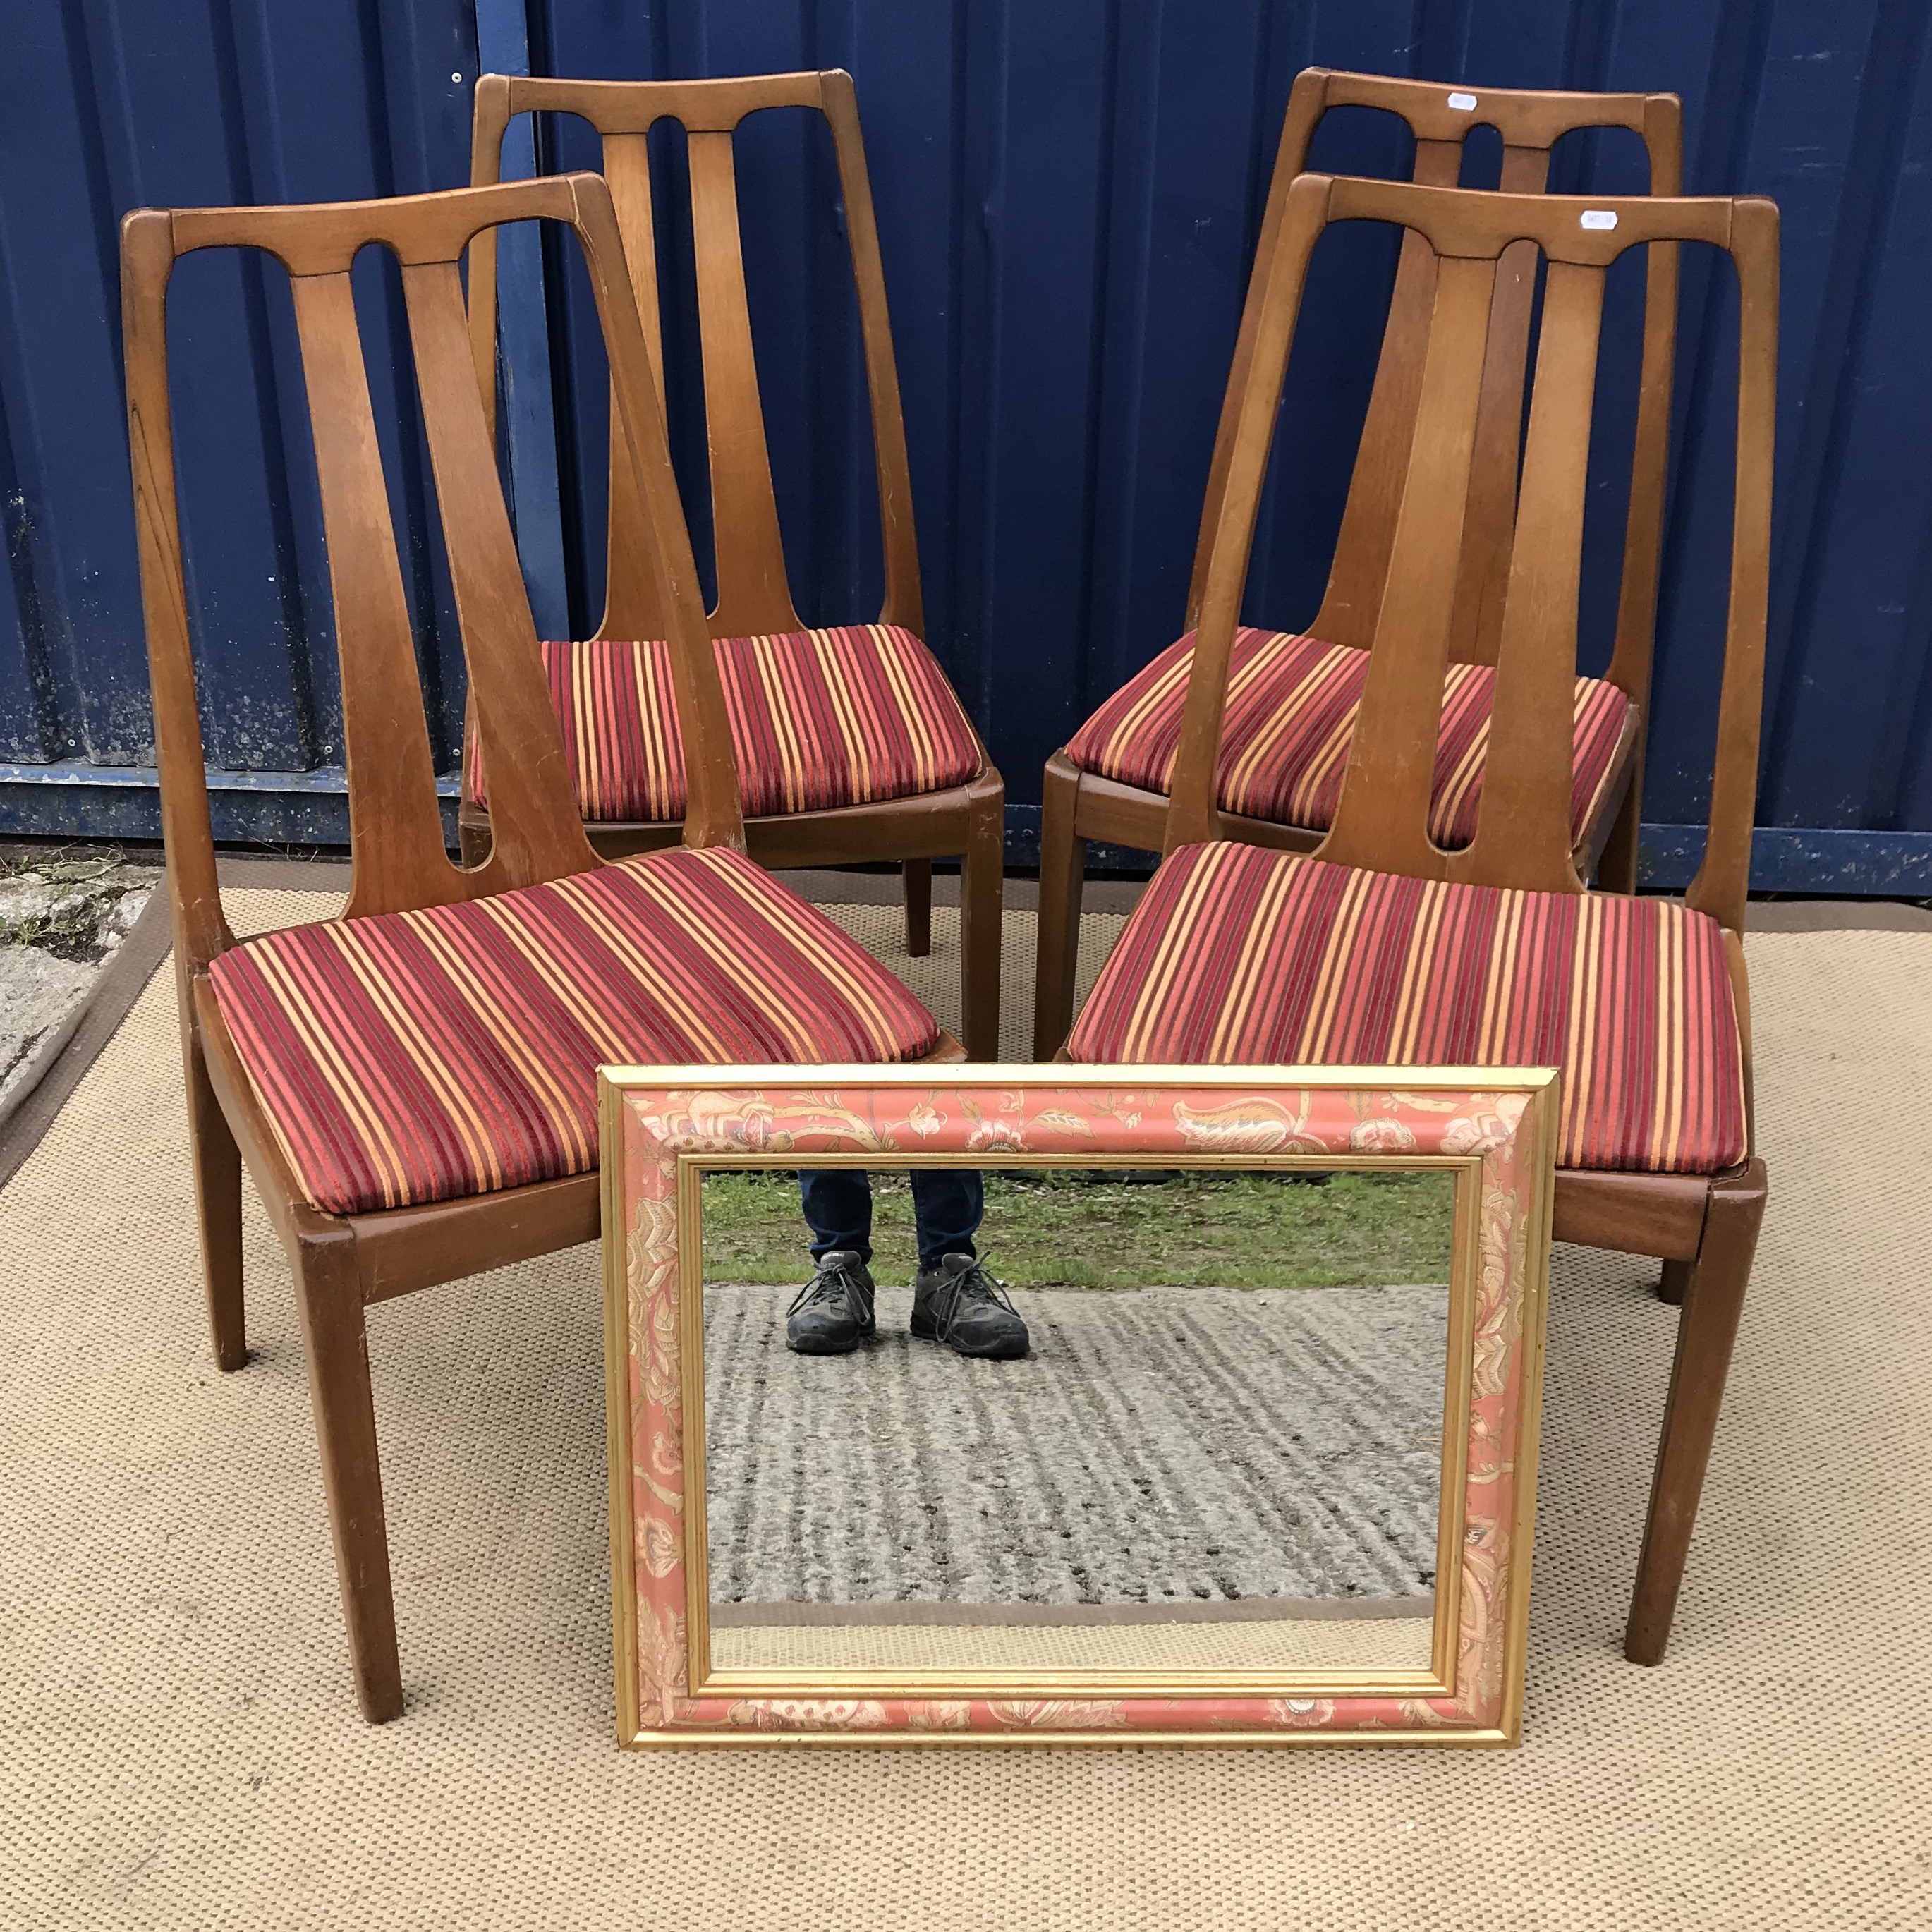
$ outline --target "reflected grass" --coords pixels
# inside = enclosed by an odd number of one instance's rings
[[[1453,1239],[1453,1178],[1441,1173],[1335,1173],[1321,1180],[1268,1172],[1171,1172],[1136,1181],[1080,1169],[988,1172],[986,1217],[979,1239],[998,1275],[1016,1286],[1112,1290],[1156,1286],[1276,1288],[1446,1282]],[[705,1272],[712,1280],[778,1284],[800,1282],[811,1270],[794,1174],[778,1170],[709,1174],[704,1191]],[[874,1274],[880,1281],[909,1280],[914,1263],[910,1186],[904,1173],[874,1172]]]

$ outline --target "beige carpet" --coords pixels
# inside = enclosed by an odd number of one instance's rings
[[[370,1321],[410,1712],[388,1728],[362,1726],[348,1684],[294,1313],[279,1252],[258,1216],[250,1225],[254,1364],[232,1378],[212,1368],[200,1313],[169,982],[155,982],[0,1202],[0,1924],[6,1927],[917,1928],[1907,1928],[1932,1922],[1932,1757],[1922,1711],[1932,1671],[1932,938],[1870,933],[1769,935],[1752,943],[1762,1126],[1774,1193],[1670,1660],[1648,1672],[1616,1651],[1675,1317],[1650,1298],[1642,1264],[1564,1250],[1556,1268],[1525,1748],[1516,1754],[1055,1752],[620,1754],[613,1744],[598,1291],[591,1250],[378,1308]],[[1030,922],[1016,915],[1008,944],[1016,986],[1026,978]],[[927,985],[950,986],[950,918]],[[260,894],[242,902],[256,920],[292,913]]]

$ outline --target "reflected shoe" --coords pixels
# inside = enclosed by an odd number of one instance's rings
[[[981,1258],[958,1253],[942,1257],[935,1268],[919,1270],[914,1282],[914,1298],[910,1327],[915,1337],[938,1341],[964,1356],[992,1359],[1014,1359],[1027,1354],[1030,1338],[1025,1323],[1012,1306],[1004,1287],[988,1273]]]
[[[874,1282],[868,1269],[856,1251],[832,1250],[819,1259],[814,1276],[802,1288],[788,1310],[787,1347],[793,1352],[812,1355],[850,1353],[874,1331]]]

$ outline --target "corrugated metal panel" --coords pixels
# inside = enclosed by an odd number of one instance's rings
[[[0,473],[10,568],[0,592],[0,758],[15,762],[0,788],[0,826],[32,830],[153,834],[152,745],[121,382],[117,222],[133,206],[350,198],[450,185],[466,175],[476,26],[470,0],[369,0],[354,8],[160,0],[84,0],[15,11],[0,72]],[[176,274],[170,314],[184,538],[210,760],[236,776],[218,789],[218,820],[226,835],[292,841],[343,837],[339,712],[322,546],[286,279],[272,264],[226,254],[188,260]],[[427,476],[409,397],[386,412],[383,381],[404,328],[398,286],[385,263],[366,257],[357,273],[435,735],[447,747],[460,720],[461,668],[452,606],[423,511]]]
[[[484,64],[611,77],[845,65],[856,74],[873,169],[905,400],[932,641],[989,738],[1024,820],[1044,755],[1178,626],[1220,391],[1288,82],[1311,62],[1493,85],[1675,89],[1684,98],[1692,189],[1772,194],[1786,213],[1780,470],[1760,883],[1828,891],[1932,890],[1932,394],[1919,345],[1932,263],[1932,69],[1918,0],[1610,0],[1111,4],[1111,0],[956,0],[949,7],[702,0],[623,9],[480,0]],[[114,358],[112,219],[137,200],[295,198],[452,183],[463,178],[472,22],[454,0],[334,16],[250,7],[94,4],[29,28],[6,75],[0,397],[14,603],[0,610],[0,758],[142,764],[146,719]],[[328,765],[335,756],[328,640],[315,620],[319,554],[276,292],[209,275],[182,362],[256,376],[210,410],[188,460],[248,484],[205,494],[190,521],[197,586],[211,608],[211,740],[222,762],[261,772]],[[879,574],[860,376],[828,153],[808,130],[772,121],[745,136],[746,232],[780,506],[801,609],[826,618],[867,608]],[[1648,819],[1653,877],[1684,877],[1707,786],[1728,516],[1729,274],[1688,263]],[[601,599],[603,380],[572,266],[554,251],[515,280],[524,316],[505,335],[530,416],[514,484],[538,606],[586,628]],[[1292,624],[1316,601],[1370,374],[1391,250],[1366,235],[1326,242],[1258,549],[1250,614]],[[427,534],[415,543],[426,677],[446,751],[456,716],[453,640]],[[1315,158],[1330,168],[1386,172],[1400,160],[1394,130],[1367,115],[1331,119]],[[1558,152],[1564,186],[1636,186],[1635,144],[1606,136]],[[1586,654],[1603,655],[1614,518],[1592,536]],[[702,412],[688,383],[674,398],[674,431],[687,474],[701,464]],[[537,165],[579,165],[591,149],[568,123],[539,131]],[[413,520],[422,493],[406,418],[398,434],[398,492]],[[1628,392],[1634,352],[1606,364],[1606,393]],[[1613,486],[1619,451],[1609,435],[1596,460]]]

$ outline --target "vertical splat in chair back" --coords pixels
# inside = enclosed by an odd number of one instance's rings
[[[728,80],[656,82],[592,82],[484,75],[476,88],[472,181],[496,181],[503,135],[512,116],[527,111],[572,113],[598,130],[637,304],[644,317],[662,397],[662,336],[647,135],[657,121],[674,119],[686,129],[718,597],[710,628],[718,637],[794,631],[803,627],[791,598],[777,514],[754,357],[740,228],[733,134],[747,114],[770,108],[802,108],[824,113],[832,134],[855,277],[872,420],[884,554],[885,595],[880,621],[923,631],[908,457],[874,212],[850,76],[833,70]],[[626,642],[664,635],[664,606],[650,571],[642,512],[622,452],[621,414],[613,400],[607,604],[598,638]],[[496,402],[494,238],[483,236],[472,251],[470,327],[476,378],[490,411]]]
[[[643,336],[623,275],[623,256],[608,190],[596,176],[579,175],[431,196],[309,207],[136,212],[123,224],[124,316],[138,528],[179,968],[191,974],[232,941],[220,912],[184,590],[169,404],[165,305],[175,259],[202,248],[248,247],[274,255],[288,271],[308,394],[340,662],[353,874],[347,916],[406,910],[484,896],[596,867],[574,805],[471,359],[459,260],[478,232],[501,221],[544,218],[567,224],[583,244],[610,353],[628,460],[656,579],[665,585],[691,795],[686,843],[742,844],[742,822],[723,702]],[[466,872],[448,859],[414,650],[350,278],[356,252],[370,242],[388,247],[400,264],[422,406],[474,704],[491,771],[496,844],[486,863]]]
[[[1413,179],[1422,185],[1456,186],[1468,134],[1477,127],[1493,127],[1502,140],[1501,191],[1540,194],[1546,185],[1552,146],[1564,134],[1582,128],[1628,129],[1644,142],[1652,195],[1677,196],[1682,186],[1682,108],[1676,96],[1454,88],[1431,82],[1310,68],[1298,76],[1291,94],[1210,469],[1184,628],[1198,623],[1246,377],[1252,364],[1260,298],[1292,180],[1304,170],[1317,125],[1331,108],[1366,106],[1400,116],[1415,139]],[[1414,234],[1405,235],[1376,375],[1323,603],[1310,629],[1324,642],[1366,647],[1375,636],[1420,400],[1424,357],[1434,308],[1436,265],[1432,251]],[[1536,275],[1536,248],[1526,240],[1505,250],[1496,268],[1479,395],[1462,545],[1454,594],[1448,655],[1454,662],[1493,664],[1498,656],[1517,500],[1523,395]],[[1667,243],[1651,249],[1646,266],[1644,340],[1616,650],[1607,677],[1642,705],[1647,698],[1656,599],[1676,316],[1677,249]]]
[[[1365,685],[1334,824],[1315,856],[1363,868],[1529,890],[1582,892],[1570,845],[1570,747],[1580,554],[1603,282],[1608,266],[1629,246],[1702,242],[1730,253],[1739,275],[1741,327],[1731,588],[1708,842],[1690,903],[1742,931],[1755,784],[1768,577],[1777,292],[1778,212],[1762,200],[1532,196],[1304,175],[1291,188],[1256,321],[1252,370],[1230,452],[1175,772],[1167,849],[1215,836],[1214,782],[1227,672],[1290,341],[1315,242],[1331,221],[1364,219],[1397,224],[1429,254],[1431,304],[1416,410]],[[1472,490],[1496,283],[1512,249],[1537,249],[1549,265],[1516,519],[1498,631],[1496,692],[1481,803],[1473,843],[1450,853],[1429,838],[1427,819],[1455,592],[1466,548],[1464,510]]]

